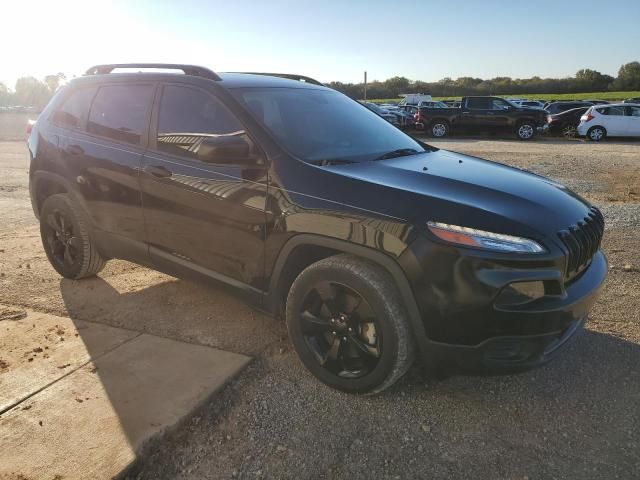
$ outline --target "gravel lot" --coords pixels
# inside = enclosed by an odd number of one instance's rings
[[[121,261],[110,262],[99,278],[81,281],[61,280],[46,261],[29,204],[26,177],[28,162],[24,144],[0,141],[0,303],[115,325],[251,355],[256,359],[238,379],[179,426],[152,441],[127,476],[134,479],[267,478],[487,478],[498,479],[579,478],[640,478],[640,197],[640,143],[611,141],[596,145],[575,141],[544,139],[528,143],[505,140],[452,139],[431,142],[443,148],[484,157],[534,171],[564,183],[602,208],[608,223],[603,245],[612,267],[603,293],[593,311],[587,331],[550,365],[524,374],[500,377],[455,377],[441,381],[426,380],[417,366],[393,388],[379,396],[362,398],[331,391],[306,373],[288,344],[284,324],[255,312],[224,291],[179,280]]]

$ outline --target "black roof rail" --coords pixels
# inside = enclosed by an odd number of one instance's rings
[[[289,79],[303,82],[321,86],[325,86],[322,83],[312,78],[307,76],[294,74],[276,73],[254,72],[231,72],[234,73],[242,73],[256,75],[271,76]]]
[[[204,67],[192,65],[182,64],[145,63],[123,63],[121,64],[112,64],[96,65],[90,68],[86,71],[85,75],[91,75],[110,74],[114,69],[121,68],[161,69],[180,70],[186,75],[195,76],[206,78],[211,80],[220,81],[221,79],[216,73],[211,70]]]

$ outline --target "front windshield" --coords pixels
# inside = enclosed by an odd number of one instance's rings
[[[303,88],[243,88],[231,90],[234,95],[252,114],[261,123],[267,128],[286,150],[303,160],[314,163],[333,160],[352,161],[364,161],[373,160],[389,152],[400,150],[414,150],[419,153],[426,151],[420,144],[362,105],[335,91]]]

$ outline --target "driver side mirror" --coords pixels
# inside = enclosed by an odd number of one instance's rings
[[[209,163],[239,165],[256,164],[261,163],[260,156],[256,154],[256,150],[254,145],[250,138],[243,132],[224,135],[209,136],[203,139],[197,152],[197,158],[201,161]]]

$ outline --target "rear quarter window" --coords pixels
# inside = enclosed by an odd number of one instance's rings
[[[89,87],[74,90],[65,98],[59,108],[52,114],[52,122],[59,126],[67,128],[81,128],[82,124],[88,113],[90,104],[96,92],[96,88]]]
[[[88,132],[117,141],[134,144],[140,144],[143,134],[146,130],[153,91],[153,85],[109,85],[100,87],[91,106],[87,127]]]

